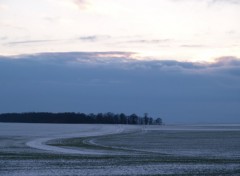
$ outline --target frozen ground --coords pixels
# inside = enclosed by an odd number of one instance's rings
[[[18,124],[0,123],[0,175],[7,176],[29,176],[42,175],[46,176],[55,175],[64,176],[71,175],[236,175],[240,175],[240,125],[207,125],[201,126],[197,125],[193,126],[142,126],[120,125],[73,125],[51,124]]]

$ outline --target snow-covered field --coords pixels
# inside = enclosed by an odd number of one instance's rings
[[[90,125],[80,124],[76,125],[50,124],[28,124],[6,123],[0,123],[0,175],[6,176],[15,175],[23,176],[48,175],[57,175],[61,176],[72,175],[162,175],[166,174],[170,175],[240,175],[240,125],[205,125],[185,126],[181,125],[171,126],[143,126],[121,125]]]

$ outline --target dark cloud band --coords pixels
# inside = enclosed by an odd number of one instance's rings
[[[233,57],[223,57],[218,59],[213,63],[199,63],[172,61],[167,60],[163,61],[156,60],[144,61],[134,60],[134,53],[128,52],[72,52],[68,53],[44,53],[32,55],[24,55],[8,57],[0,56],[0,81],[1,85],[0,96],[0,102],[1,112],[45,111],[56,112],[70,111],[83,112],[114,112],[135,113],[142,114],[148,112],[154,116],[162,115],[167,123],[180,122],[184,123],[203,122],[219,123],[222,122],[232,123],[239,122],[240,110],[239,112],[240,100],[240,59]]]

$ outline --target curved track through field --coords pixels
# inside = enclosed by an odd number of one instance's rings
[[[49,145],[47,143],[54,140],[60,139],[62,140],[70,138],[82,138],[93,137],[109,135],[115,134],[126,133],[135,131],[139,130],[139,127],[134,126],[110,125],[106,125],[102,126],[93,126],[87,129],[81,130],[75,133],[65,134],[51,135],[48,137],[41,137],[27,142],[26,145],[32,148],[58,153],[72,154],[93,155],[112,155],[121,154],[121,152],[109,152],[108,150],[104,150],[100,149],[100,150],[84,148],[85,147],[77,148],[72,148],[68,147],[68,148],[64,147]]]

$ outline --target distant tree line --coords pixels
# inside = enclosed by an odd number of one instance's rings
[[[59,113],[39,112],[29,112],[27,113],[10,113],[0,114],[0,122],[9,122],[30,123],[57,123],[78,124],[129,124],[150,125],[160,125],[162,124],[162,120],[161,118],[153,119],[152,117],[148,117],[147,113],[145,113],[143,117],[141,117],[135,114],[127,115],[123,114],[125,113],[115,114],[110,112],[106,113],[100,113],[96,114],[90,113],[91,114],[79,113],[67,112],[63,113]]]

